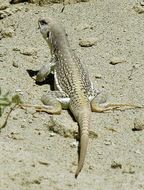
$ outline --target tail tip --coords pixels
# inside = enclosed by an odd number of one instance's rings
[[[75,174],[75,178],[76,180],[78,176],[81,171],[79,168],[78,168]]]

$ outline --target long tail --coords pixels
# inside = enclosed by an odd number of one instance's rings
[[[85,110],[87,111],[83,111],[80,115],[79,119],[78,123],[79,121],[80,133],[80,152],[78,166],[75,174],[75,178],[77,178],[82,169],[82,167],[83,167],[86,155],[87,149],[89,138],[89,132],[88,128],[89,130],[90,120],[90,114],[89,110]]]

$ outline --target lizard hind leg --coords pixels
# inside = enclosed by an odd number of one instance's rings
[[[63,109],[68,109],[68,107],[70,99],[64,94],[63,94],[59,91],[49,91],[48,93],[42,96],[41,100],[45,107],[43,109],[43,107],[39,109],[37,109],[37,111],[44,112],[46,112],[50,114],[60,114],[63,107]]]
[[[40,108],[36,110],[38,111],[43,112],[46,112],[50,114],[60,114],[62,109],[61,104],[55,97],[53,97],[51,93],[49,94],[43,95],[41,98],[42,103],[46,106],[44,108]]]
[[[91,108],[93,112],[103,112],[115,110],[124,110],[137,108],[141,108],[142,107],[137,105],[131,104],[111,104],[113,103],[105,104],[101,104],[101,105],[97,103],[97,102],[94,98],[91,102]]]

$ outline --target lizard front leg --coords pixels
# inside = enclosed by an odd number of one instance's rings
[[[52,57],[50,61],[47,65],[42,66],[38,73],[37,72],[36,80],[37,82],[41,82],[45,80],[48,75],[52,72],[53,72],[56,64],[56,62],[55,58]]]

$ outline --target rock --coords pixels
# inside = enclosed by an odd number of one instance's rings
[[[113,59],[112,57],[109,63],[109,64],[114,65],[121,63],[126,63],[126,60],[122,59],[124,58],[117,57],[113,57]]]
[[[137,12],[139,14],[140,14],[144,13],[144,9],[141,5],[141,3],[135,3],[137,4],[133,6],[133,11],[134,9],[136,13]]]
[[[0,31],[2,38],[13,37],[15,34],[15,32],[13,28],[9,27],[10,28],[5,28]]]
[[[132,130],[135,131],[139,131],[144,130],[144,115],[140,115],[140,116],[134,119],[134,126]]]
[[[98,138],[98,134],[93,131],[89,131],[89,137],[92,139],[94,139]]]
[[[144,1],[141,1],[140,4],[142,6],[144,6]]]
[[[17,68],[19,67],[19,66],[18,62],[14,61],[13,62],[13,66]]]
[[[65,5],[68,4],[72,4],[82,2],[86,2],[90,0],[11,0],[10,2],[11,4],[15,4],[25,2],[33,3],[36,4],[43,5],[57,3],[64,3]]]
[[[75,141],[73,142],[69,145],[73,148],[77,148],[79,143],[77,142],[79,141]]]
[[[7,3],[8,4],[9,4],[9,0],[0,0],[0,5],[3,4]]]
[[[16,51],[20,51],[20,48],[19,47],[15,47],[11,50]]]
[[[118,161],[113,161],[111,164],[111,168],[116,169],[117,168],[121,169],[122,168],[122,164],[117,162]]]
[[[25,47],[27,48],[20,49],[20,53],[24,55],[31,56],[35,56],[37,53],[38,52],[34,49],[30,47]]]
[[[10,138],[14,140],[24,140],[23,136],[19,133],[15,132],[11,132],[8,136]]]
[[[86,2],[90,0],[28,0],[29,3],[33,3],[41,5],[51,4],[56,3],[64,3],[65,5],[68,4],[72,4],[82,2]],[[12,0],[15,1],[23,1],[21,0]]]
[[[130,174],[134,174],[135,172],[135,167],[129,164],[127,164],[123,169],[122,173]]]
[[[97,40],[94,38],[89,38],[85,39],[80,39],[79,44],[81,47],[90,47],[96,45]]]
[[[53,132],[51,132],[49,133],[50,137],[53,137],[57,135]]]
[[[95,76],[96,79],[101,79],[102,77],[103,76],[99,73],[98,72]]]
[[[3,4],[1,5],[0,3],[1,8],[0,6],[0,19],[2,19],[6,17],[10,16],[15,13],[19,11],[21,11],[22,8],[20,7],[9,7],[9,4]]]
[[[89,168],[88,166],[89,170],[94,170],[94,166],[89,166]]]
[[[2,19],[6,17],[7,17],[7,15],[4,11],[0,11],[0,19]]]
[[[3,10],[0,10],[0,19],[2,19],[8,16],[11,16],[13,13],[11,9],[9,8],[7,8]]]
[[[20,89],[16,89],[15,92],[21,93],[23,91]]]
[[[47,166],[49,166],[51,164],[47,161],[39,161],[38,160],[39,164]]]
[[[110,139],[105,139],[104,142],[105,145],[111,145],[112,143]]]
[[[13,13],[11,9],[9,8],[8,8],[5,10],[3,11],[8,15],[6,16],[11,16]]]
[[[8,8],[9,7],[9,3],[5,2],[7,3],[0,3],[0,10],[4,10]]]
[[[63,0],[28,0],[29,3],[32,3],[42,5],[50,4],[57,3],[63,3]]]
[[[11,0],[10,3],[11,4],[15,4],[25,2],[29,0]]]

